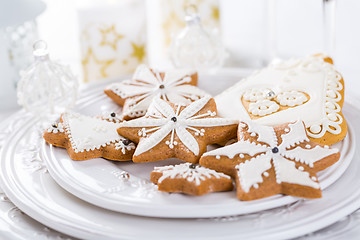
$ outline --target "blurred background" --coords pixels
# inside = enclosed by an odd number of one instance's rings
[[[192,67],[204,70],[245,68],[252,69],[263,67],[273,58],[289,58],[324,52],[332,57],[338,70],[343,74],[348,89],[356,93],[356,85],[358,76],[360,45],[359,25],[360,21],[360,1],[354,0],[131,0],[0,0],[0,112],[12,111],[17,108],[15,88],[20,78],[20,70],[24,71],[33,61],[33,43],[40,38],[46,42],[50,58],[70,68],[81,84],[131,74],[139,64],[144,63],[156,68],[163,69],[177,67]],[[191,55],[198,52],[201,57],[187,65]],[[210,71],[213,75],[217,71]]]

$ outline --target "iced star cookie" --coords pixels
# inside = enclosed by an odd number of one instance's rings
[[[317,198],[321,197],[321,189],[316,174],[317,172],[325,169],[338,161],[340,154],[337,149],[332,149],[326,146],[310,141],[306,133],[305,127],[302,121],[298,121],[294,123],[288,123],[273,127],[259,125],[253,122],[246,123],[241,121],[239,125],[238,142],[209,152],[205,153],[200,160],[201,165],[232,176],[235,180],[237,191],[237,197],[241,200],[252,200],[266,197],[278,194],[282,194],[308,198]]]
[[[342,77],[335,69],[330,58],[324,58],[321,56],[311,56],[300,59],[291,59],[287,61],[271,63],[268,67],[256,72],[214,98],[218,107],[219,116],[236,118],[242,120],[252,120],[260,124],[272,126],[301,119],[300,120],[304,121],[309,136],[311,140],[322,144],[331,145],[342,140],[346,136],[347,130],[347,124],[341,111],[344,101],[344,81]]]
[[[201,155],[206,151],[207,145],[216,143],[230,139],[236,136],[238,120],[222,118],[217,117],[217,113],[215,101],[209,97],[205,97],[186,105],[174,104],[163,100],[159,98],[154,99],[145,116],[137,119],[121,122],[117,132],[138,144],[133,157],[133,162],[142,162],[157,161],[174,157],[192,163],[197,163]]]
[[[60,122],[52,125],[45,132],[43,136],[47,143],[51,144],[58,147],[66,148],[71,159],[76,160],[85,160],[100,157],[112,160],[121,161],[131,161],[135,148],[135,144],[129,140],[121,136],[117,132],[120,123],[115,121],[118,120],[114,114],[110,114],[109,119],[105,120],[101,118],[85,116],[77,113],[65,113],[61,115]]]
[[[171,192],[178,192],[187,194],[192,195],[203,195],[212,192],[227,191],[231,191],[233,188],[233,182],[230,176],[215,171],[204,167],[193,164],[187,163],[177,165],[173,166],[173,165],[161,167],[155,167],[151,174],[151,181],[155,184],[157,184],[160,191]]]
[[[197,73],[183,70],[175,70],[161,73],[153,71],[145,65],[140,65],[136,70],[131,80],[125,80],[121,82],[112,84],[103,91],[114,101],[123,107],[123,117],[127,120],[143,116],[146,112],[153,99],[159,97],[170,102],[182,104],[187,104],[209,94],[196,87],[197,83]]]

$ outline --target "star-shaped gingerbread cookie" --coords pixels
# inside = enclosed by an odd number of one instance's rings
[[[215,101],[209,97],[204,97],[187,105],[175,104],[165,101],[159,98],[153,100],[145,116],[137,119],[121,122],[118,131],[119,134],[139,144],[138,145],[133,157],[133,162],[143,162],[156,161],[174,157],[192,163],[197,163],[201,155],[206,151],[207,145],[216,143],[230,139],[236,135],[238,121],[236,120],[216,117],[217,111]]]
[[[136,70],[131,80],[127,80],[109,85],[104,91],[111,99],[123,107],[122,116],[127,120],[143,116],[146,112],[153,99],[158,97],[170,102],[182,104],[187,104],[209,94],[196,87],[197,83],[197,74],[193,72],[182,70],[176,70],[164,72],[157,72],[152,70],[145,65],[140,65]]]
[[[316,174],[317,172],[325,169],[338,161],[340,154],[337,149],[333,149],[310,141],[306,133],[306,129],[302,121],[298,121],[294,123],[288,123],[272,127],[260,125],[250,122],[239,122],[238,142],[209,152],[205,153],[200,160],[201,165],[230,175],[235,178],[237,190],[237,197],[242,200],[252,200],[266,197],[278,194],[282,194],[308,198],[317,198],[321,197],[321,189]]]
[[[117,132],[120,122],[115,113],[111,113],[109,117],[103,116],[99,118],[86,116],[76,113],[65,113],[61,115],[60,122],[52,125],[44,133],[43,137],[48,143],[58,147],[66,148],[71,159],[76,160],[85,160],[100,157],[112,160],[121,161],[131,161],[135,148],[135,144],[129,140],[121,136]]]
[[[191,195],[203,195],[211,192],[226,191],[231,191],[233,188],[233,182],[230,176],[215,171],[198,165],[187,163],[177,165],[173,166],[173,165],[161,167],[155,167],[151,174],[151,181],[156,184],[157,184],[160,191],[171,192],[176,192],[185,193]]]

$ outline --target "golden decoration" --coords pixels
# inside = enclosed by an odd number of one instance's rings
[[[87,66],[92,60],[95,64],[96,65],[101,65],[100,72],[101,77],[104,78],[108,77],[106,70],[115,60],[116,59],[104,60],[99,60],[95,55],[91,47],[89,47],[85,56],[83,60],[82,59],[82,63],[84,71],[84,82],[88,82],[89,78],[88,73],[88,69],[87,71],[88,66]]]
[[[133,48],[133,52],[132,52],[131,56],[135,57],[140,62],[142,62],[144,57],[145,57],[145,46],[144,44],[140,45],[138,45],[133,42],[131,42],[132,48]]]
[[[124,35],[118,34],[115,29],[115,27],[113,24],[112,26],[106,29],[99,29],[100,32],[102,36],[102,39],[100,43],[101,46],[108,45],[114,49],[115,51],[117,48],[117,43],[120,39],[124,38]]]
[[[169,46],[171,42],[171,36],[173,33],[172,31],[176,29],[180,29],[186,26],[185,21],[180,19],[175,12],[176,11],[171,11],[170,15],[168,17],[165,21],[163,25],[163,27],[165,34],[165,45]]]
[[[220,14],[219,7],[217,6],[212,6],[212,13],[211,15],[214,20],[218,22],[220,18]]]

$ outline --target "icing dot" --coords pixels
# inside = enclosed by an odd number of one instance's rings
[[[255,183],[253,186],[256,190],[257,189],[259,188],[259,185]]]
[[[300,166],[298,169],[301,171],[304,171],[304,167]]]
[[[220,155],[216,155],[216,159],[220,159]]]
[[[324,145],[325,150],[326,149],[329,149],[329,146],[328,145]]]
[[[336,114],[332,113],[330,114],[329,114],[326,116],[330,119],[328,120],[335,121],[337,120],[337,118]]]
[[[269,174],[268,172],[264,172],[263,174],[266,178],[267,176],[268,178]]]
[[[317,179],[317,178],[313,176],[310,178],[314,181],[318,180]]]
[[[277,179],[276,182],[279,184],[281,184],[281,180]]]
[[[176,122],[177,120],[177,118],[176,117],[172,117],[171,120],[171,121]]]
[[[321,130],[321,126],[319,125],[313,125],[310,127],[310,131],[314,133],[319,133]]]
[[[327,96],[332,98],[336,98],[336,95],[334,91],[329,90],[328,92],[327,90]]]
[[[255,137],[256,135],[256,133],[252,132],[250,135],[251,137]]]
[[[305,148],[310,149],[311,147],[311,145],[307,144],[305,147]]]
[[[240,153],[242,154],[239,154],[240,159],[241,158],[244,158],[244,154]]]
[[[290,130],[289,128],[285,128],[284,131],[288,133]]]
[[[280,150],[276,147],[272,148],[272,150],[273,153],[278,153],[279,151]]]

